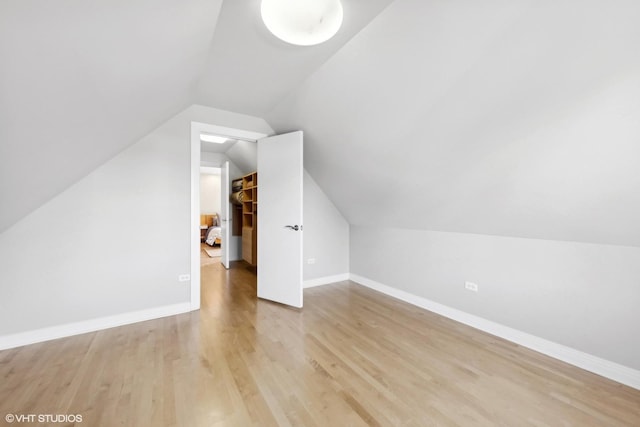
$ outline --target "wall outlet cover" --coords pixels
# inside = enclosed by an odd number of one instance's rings
[[[470,282],[466,281],[468,282],[465,282],[465,289],[476,292],[478,292],[478,286],[476,283]]]

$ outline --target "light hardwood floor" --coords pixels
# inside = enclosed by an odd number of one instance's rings
[[[273,426],[394,426],[640,426],[640,392],[618,384],[351,283],[329,285],[305,290],[305,309],[300,311],[255,299],[255,275],[240,264],[226,272],[218,263],[203,266],[203,306],[201,311],[0,352],[0,420],[7,414],[82,414],[82,426]]]

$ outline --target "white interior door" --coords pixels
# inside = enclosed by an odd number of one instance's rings
[[[298,131],[291,133],[260,139],[257,146],[258,186],[258,218],[257,241],[258,248],[257,291],[258,297],[297,307],[303,307],[302,269],[303,265],[303,234],[302,230],[303,214],[303,133]]]
[[[230,191],[229,166],[229,162],[227,161],[222,165],[221,172],[221,225],[220,223],[222,238],[221,250],[222,248],[221,262],[226,269],[229,269],[231,235],[230,237],[231,223],[232,219],[230,214],[229,199]]]

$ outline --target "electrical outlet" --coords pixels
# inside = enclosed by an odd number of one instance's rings
[[[190,275],[188,274],[181,274],[183,275],[179,275],[178,279],[181,283],[182,282],[190,281]]]
[[[309,258],[307,261],[308,264],[315,264],[316,260],[315,258]]]
[[[470,282],[466,281],[468,282],[465,282],[465,289],[475,292],[478,292],[478,286],[476,283]]]

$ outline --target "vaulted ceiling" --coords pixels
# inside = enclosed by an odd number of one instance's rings
[[[272,37],[259,22],[259,0],[193,0],[65,1],[28,0],[0,2],[0,232],[186,106],[196,103],[266,118],[276,131],[305,130],[305,165],[350,223],[640,246],[640,174],[637,167],[640,150],[640,5],[636,0],[580,1],[489,0],[485,2],[404,0],[344,0],[345,25],[334,39],[317,47],[292,47]]]
[[[344,10],[344,21],[342,27],[335,37],[322,44],[309,47],[302,47],[290,45],[271,35],[261,20],[259,0],[228,1],[224,2],[216,29],[215,36],[211,44],[209,57],[198,86],[197,102],[201,104],[236,112],[240,112],[261,117],[269,111],[287,94],[294,89],[307,78],[388,5],[393,0],[343,0]]]
[[[222,0],[56,0],[2,0],[0,4],[0,232],[60,192],[177,113],[193,103],[193,93],[205,62]]]
[[[187,0],[57,0],[8,0],[0,2],[0,233],[5,229],[185,108],[197,102],[233,111],[262,115],[334,53],[392,0],[348,0],[344,2],[346,16],[343,28],[335,38],[323,45],[302,49],[287,45],[268,34],[259,20],[260,0]]]
[[[352,224],[359,224],[640,246],[640,2],[629,0],[601,1],[550,1],[494,0],[484,2],[397,0],[265,117],[274,130],[305,129],[305,160],[307,169]]]

